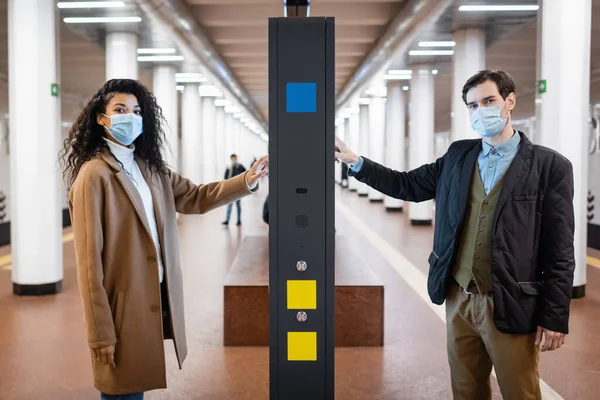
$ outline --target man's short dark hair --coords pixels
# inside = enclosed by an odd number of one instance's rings
[[[235,154],[231,154],[230,158],[235,158],[233,157],[237,158],[237,155]]]
[[[510,74],[504,71],[498,70],[484,70],[479,72],[470,78],[468,80],[463,87],[462,92],[462,98],[466,105],[467,104],[466,97],[467,93],[470,89],[490,80],[496,83],[499,92],[503,99],[506,99],[509,94],[513,92],[516,93],[516,86],[514,80]]]

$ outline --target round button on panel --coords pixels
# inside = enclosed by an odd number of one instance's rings
[[[307,269],[307,263],[304,261],[298,261],[296,265],[297,270],[301,272],[306,271]]]
[[[307,320],[307,316],[306,312],[302,311],[301,311],[297,313],[296,319],[300,322],[305,322]]]

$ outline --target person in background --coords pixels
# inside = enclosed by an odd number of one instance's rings
[[[224,176],[225,179],[230,179],[244,173],[246,170],[243,165],[238,163],[237,155],[235,154],[230,155],[231,164],[226,170]],[[233,205],[233,201],[227,205],[226,214],[226,220],[221,224],[225,225],[229,225]],[[241,225],[241,203],[240,199],[235,201],[237,212],[237,226]]]
[[[338,138],[336,157],[351,166],[350,173],[360,181],[389,196],[414,202],[436,199],[434,245],[428,261],[430,265],[428,287],[430,298],[436,305],[446,302],[447,346],[454,400],[474,400],[491,399],[490,374],[494,366],[503,399],[541,400],[540,382],[538,369],[540,345],[542,351],[556,350],[564,344],[568,328],[574,269],[574,177],[571,163],[557,152],[531,143],[526,135],[513,129],[510,123],[517,99],[514,80],[507,72],[485,70],[471,77],[463,87],[462,98],[469,111],[472,129],[481,135],[481,139],[455,141],[445,155],[435,162],[407,172],[394,171],[355,154]]]
[[[224,181],[198,185],[167,168],[162,155],[164,137],[162,112],[155,99],[137,80],[115,79],[107,82],[90,100],[71,128],[60,157],[69,193],[69,208],[72,222],[79,289],[82,302],[95,386],[100,392],[101,399],[139,400],[144,398],[144,392],[167,387],[163,340],[172,338],[180,368],[187,354],[184,314],[183,279],[180,265],[176,213],[201,214],[253,193],[258,189],[258,180],[267,174],[268,157],[264,157],[247,172]],[[256,173],[259,164],[262,170]]]

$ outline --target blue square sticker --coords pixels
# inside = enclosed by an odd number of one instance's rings
[[[286,83],[286,111],[290,113],[312,113],[316,112],[316,83]]]

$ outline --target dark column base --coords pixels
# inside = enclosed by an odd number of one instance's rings
[[[11,230],[10,226],[10,222],[2,222],[4,223],[0,223],[0,246],[4,246],[10,244],[10,234]]]
[[[351,192],[357,192],[357,189],[355,188],[350,189]]]
[[[418,226],[431,226],[432,224],[432,220],[411,220],[411,225]]]
[[[593,224],[588,222],[587,227],[588,227],[587,234],[587,246],[593,248],[597,250],[600,250],[600,225]]]
[[[24,285],[18,284],[13,282],[13,294],[20,296],[41,296],[57,294],[62,292],[62,280],[54,283],[47,284],[31,285]]]
[[[367,197],[368,195],[368,193],[364,193],[363,195],[363,193],[359,193],[359,197]]]
[[[62,214],[62,218],[63,228],[66,227],[71,226],[71,222],[69,209],[67,208],[68,209],[63,209]]]
[[[385,200],[381,199],[370,199],[369,201],[372,203],[381,203]]]
[[[403,212],[403,207],[386,207],[386,211],[391,212]]]
[[[575,286],[573,287],[572,296],[573,299],[577,299],[585,297],[585,289],[586,285],[585,284],[580,286]]]

